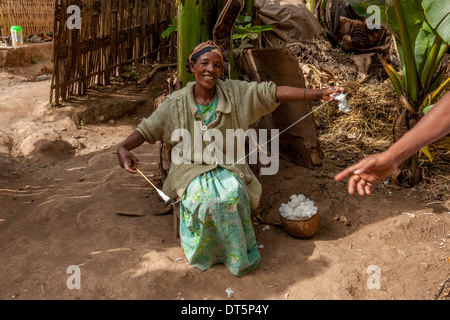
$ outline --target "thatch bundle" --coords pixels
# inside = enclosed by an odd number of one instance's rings
[[[351,112],[347,113],[340,112],[334,103],[319,110],[315,115],[319,137],[325,148],[329,145],[336,149],[344,149],[348,146],[354,146],[355,141],[359,141],[360,148],[372,148],[380,149],[388,147],[393,142],[392,135],[392,130],[393,124],[397,111],[397,96],[389,80],[384,82],[375,84],[362,84],[358,82],[348,82],[344,86]]]
[[[343,113],[338,110],[337,103],[333,102],[317,111],[314,115],[317,127],[317,133],[324,149],[331,148],[336,150],[345,149],[355,149],[355,143],[362,149],[384,149],[393,143],[393,123],[396,116],[398,99],[390,80],[386,78],[384,71],[378,65],[373,62],[369,70],[369,76],[362,81],[358,73],[358,68],[352,55],[345,54],[342,50],[332,47],[328,42],[316,40],[314,41],[292,42],[286,45],[297,59],[303,71],[307,87],[315,89],[338,85],[344,87],[348,102],[351,109],[351,113]],[[319,106],[322,102],[312,102],[312,108]]]

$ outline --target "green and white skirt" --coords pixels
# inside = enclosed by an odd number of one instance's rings
[[[239,177],[228,170],[218,167],[193,179],[186,190],[180,203],[180,237],[185,254],[191,265],[201,270],[205,270],[218,263],[223,263],[233,275],[241,277],[258,266],[261,260],[253,227],[251,221],[251,208],[245,185]]]

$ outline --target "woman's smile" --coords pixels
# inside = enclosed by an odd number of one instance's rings
[[[200,85],[204,85],[209,88],[215,86],[221,74],[223,65],[221,57],[217,54],[212,52],[207,52],[198,58],[198,59],[195,63],[191,62],[191,70],[195,77],[198,84]]]
[[[203,76],[206,80],[210,81],[214,81],[215,79],[215,77],[209,75],[205,75]]]

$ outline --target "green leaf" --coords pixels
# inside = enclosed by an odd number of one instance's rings
[[[177,31],[177,27],[175,26],[169,26],[166,30],[161,33],[161,37],[164,38],[168,38],[173,31]]]
[[[368,0],[364,1],[358,0],[347,0],[347,1],[352,7],[358,15],[368,18],[372,15],[372,13],[368,11],[369,6],[374,5],[380,7],[381,19],[382,24],[388,23],[388,19],[386,13],[386,0]]]
[[[239,26],[235,26],[234,30],[234,34],[244,34],[248,33],[247,29],[244,28]]]
[[[272,25],[263,25],[261,26],[254,26],[250,28],[251,30],[251,32],[262,32],[274,30],[275,27]]]
[[[423,21],[422,26],[419,31],[416,38],[415,43],[415,56],[418,73],[421,74],[426,62],[427,55],[430,48],[433,44],[436,38],[436,34],[427,21]]]
[[[432,93],[432,99],[431,99],[434,103],[438,100],[442,93],[443,94],[447,88],[448,87],[450,87],[450,78],[447,78],[444,82],[440,84],[438,88]]]
[[[395,89],[398,96],[403,96],[405,87],[402,79],[400,76],[390,64],[386,62],[384,58],[380,55],[379,54],[379,58],[382,63],[383,66]]]
[[[428,146],[426,146],[424,147],[420,150],[419,155],[422,153],[424,153],[428,158],[431,163],[433,160],[433,158],[428,148]]]
[[[247,36],[244,34],[233,34],[232,38],[233,40],[242,39]]]
[[[425,114],[429,111],[434,107],[434,103],[433,105],[430,105],[423,109],[423,113]]]
[[[396,19],[398,26],[400,42],[403,50],[404,68],[405,72],[404,72],[406,80],[406,92],[411,105],[415,105],[419,97],[419,81],[414,53],[412,44],[415,43],[415,39],[417,36],[419,29],[417,29],[417,33],[410,25],[422,25],[420,19],[420,15],[416,9],[418,0],[393,0]]]
[[[437,67],[436,60],[439,54],[441,48],[442,42],[442,38],[438,35],[436,35],[433,42],[431,48],[427,51],[426,55],[425,64],[421,76],[422,86],[427,94],[430,88],[430,84],[432,84],[434,75],[435,75]]]
[[[172,20],[172,24],[165,30],[161,33],[161,37],[164,38],[168,38],[173,31],[177,31],[177,18],[173,18]]]
[[[446,70],[444,69],[442,69],[434,79],[434,81],[430,86],[428,91],[431,92],[435,91],[443,82],[444,81],[445,73]]]
[[[435,29],[442,39],[448,44],[450,44],[450,1],[446,0],[422,0],[422,6],[425,12],[426,17],[431,26]]]
[[[245,18],[246,20],[245,16],[241,15],[239,15],[237,19],[237,23],[243,24],[244,22],[245,24]]]

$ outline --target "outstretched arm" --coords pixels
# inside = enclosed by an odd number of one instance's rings
[[[312,89],[300,88],[288,86],[277,86],[276,97],[277,101],[290,101],[313,100],[317,100],[322,99],[327,101],[333,98],[330,96],[335,93],[342,92],[345,90],[341,87],[331,87],[324,89]]]
[[[137,173],[135,169],[137,165],[140,165],[139,161],[130,151],[142,145],[146,141],[139,132],[135,131],[123,142],[118,146],[117,153],[120,165],[122,167],[131,173]]]
[[[399,140],[386,151],[375,155],[370,156],[351,166],[336,175],[335,180],[340,181],[350,176],[348,184],[348,193],[353,194],[356,190],[361,195],[365,194],[370,195],[372,185],[392,173],[400,164],[422,148],[444,136],[450,133],[450,91],[439,101],[435,105],[420,121]]]

